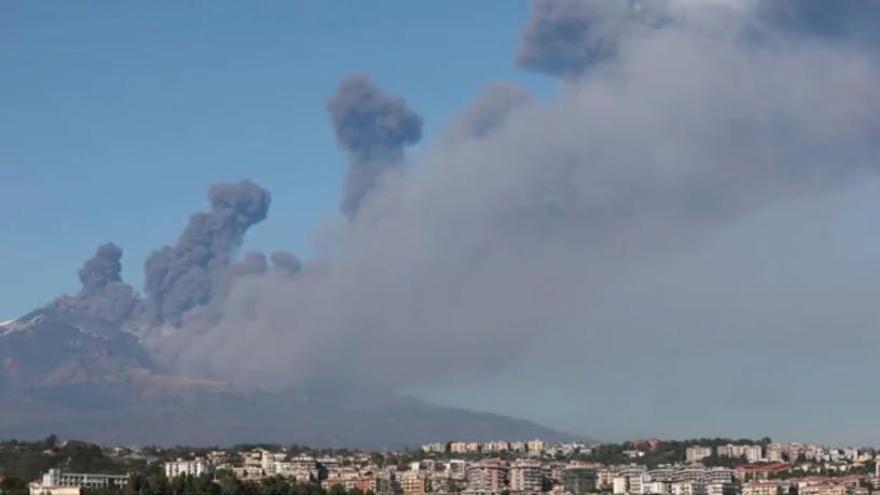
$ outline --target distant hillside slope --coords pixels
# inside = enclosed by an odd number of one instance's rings
[[[356,398],[326,392],[318,394],[295,391],[279,394],[235,390],[222,383],[190,380],[164,372],[150,358],[134,337],[123,332],[91,331],[79,322],[76,326],[50,310],[40,310],[0,327],[0,437],[36,439],[55,433],[65,437],[105,443],[174,444],[206,445],[245,442],[299,443],[314,446],[375,448],[409,446],[450,439],[487,440],[540,438],[555,441],[573,437],[526,421],[502,416],[434,406],[415,399],[386,394],[361,392]]]

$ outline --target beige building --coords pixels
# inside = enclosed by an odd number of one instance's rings
[[[703,446],[693,446],[687,448],[685,453],[686,455],[686,462],[691,463],[699,462],[703,459],[712,455],[712,448]]]
[[[424,495],[429,491],[428,480],[426,473],[420,471],[410,470],[400,474],[398,480],[402,491],[404,495]]]
[[[544,471],[541,463],[533,460],[518,459],[512,465],[510,469],[509,476],[510,491],[517,493],[539,493],[543,491],[544,485]]]

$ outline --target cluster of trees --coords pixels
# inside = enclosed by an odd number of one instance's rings
[[[364,492],[358,489],[348,491],[337,485],[328,490],[323,489],[320,485],[312,483],[300,483],[277,477],[268,478],[258,482],[241,482],[230,471],[220,471],[214,476],[209,475],[195,476],[181,476],[169,480],[159,471],[148,474],[132,474],[124,487],[112,487],[84,490],[83,495],[373,495],[372,492]]]
[[[42,473],[53,467],[61,467],[67,470],[81,472],[121,473],[144,468],[144,463],[121,459],[108,455],[106,451],[99,446],[77,441],[59,442],[56,436],[52,435],[43,440],[34,442],[10,441],[0,442],[0,477],[2,481],[0,488],[5,495],[23,495],[28,492],[27,485],[29,481],[37,479]]]

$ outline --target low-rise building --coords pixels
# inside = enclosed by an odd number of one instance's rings
[[[693,446],[686,448],[685,457],[686,462],[691,463],[699,462],[705,458],[712,456],[712,448],[704,446]]]
[[[93,488],[122,487],[127,483],[128,475],[85,473],[66,472],[56,467],[43,474],[40,480],[30,483],[29,488],[30,495],[79,495],[83,488]]]

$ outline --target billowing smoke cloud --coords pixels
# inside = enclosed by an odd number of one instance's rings
[[[503,126],[512,112],[518,108],[530,102],[531,96],[527,90],[519,86],[508,83],[497,83],[485,89],[469,107],[451,124],[447,133],[447,137],[452,140],[475,139],[481,139]]]
[[[79,271],[79,277],[82,287],[76,296],[63,296],[51,303],[54,308],[65,313],[74,321],[81,320],[109,326],[119,324],[130,315],[137,301],[133,289],[122,281],[121,274],[122,268],[121,264],[122,250],[114,244],[108,243],[98,247],[94,256],[86,261]]]
[[[242,259],[231,263],[229,267],[228,272],[231,277],[246,275],[256,275],[265,273],[268,269],[268,262],[265,255],[260,252],[252,251],[245,254]]]
[[[377,184],[385,170],[398,167],[402,164],[404,147],[419,141],[421,137],[422,119],[410,109],[402,98],[389,95],[376,86],[366,77],[353,74],[342,81],[327,106],[335,131],[339,146],[350,154],[350,166],[346,175],[341,209],[349,218],[353,218],[367,195]]]
[[[285,251],[276,251],[270,254],[273,269],[280,271],[289,275],[292,275],[300,271],[302,264],[301,262],[293,253]]]
[[[757,10],[759,17],[779,27],[799,33],[836,39],[846,39],[861,43],[875,43],[880,41],[880,32],[876,29],[880,19],[880,3],[876,0],[840,0],[832,2],[821,0],[759,0]]]
[[[247,227],[264,217],[269,195],[254,185],[226,185],[226,194],[211,193],[212,212],[195,215],[178,244],[155,253],[148,264],[147,303],[157,321],[179,322],[185,312],[223,293],[217,321],[151,338],[159,357],[182,372],[268,389],[317,383],[376,386],[392,390],[448,373],[498,369],[525,349],[551,344],[559,336],[582,338],[569,347],[585,360],[608,352],[606,371],[632,357],[619,349],[644,341],[660,349],[714,344],[695,328],[665,327],[638,314],[625,297],[600,303],[607,313],[624,314],[635,330],[625,331],[605,326],[591,313],[612,283],[632,277],[645,265],[693,250],[733,223],[771,206],[839,191],[876,173],[880,148],[880,67],[858,44],[829,42],[767,21],[757,2],[733,10],[722,1],[710,15],[696,14],[696,2],[537,1],[518,59],[523,66],[566,78],[554,100],[542,102],[511,88],[491,89],[459,117],[412,168],[401,169],[403,146],[419,140],[421,121],[400,99],[388,96],[359,75],[345,80],[328,105],[340,145],[352,157],[343,206],[351,221],[333,226],[311,260],[303,264],[290,255],[273,253],[271,270],[262,255],[249,256],[232,271],[243,273],[228,280],[230,256]],[[786,322],[767,318],[773,325],[737,328],[737,343],[761,339],[764,354],[792,366],[790,347],[801,327],[792,319],[783,339],[765,338]],[[841,342],[871,340],[855,326],[834,325]],[[820,361],[827,348],[799,349],[798,362]],[[641,299],[651,301],[675,289],[675,280],[667,280]],[[730,354],[717,360],[734,371],[741,356]],[[398,171],[376,188],[378,177],[391,169]],[[370,208],[369,222],[356,212]],[[601,61],[604,70],[585,70]],[[706,307],[725,302],[700,300]]]
[[[144,310],[148,318],[154,323],[169,323],[179,326],[185,313],[194,308],[207,305],[226,284],[227,270],[234,250],[240,246],[245,233],[250,227],[266,218],[270,202],[269,192],[252,182],[243,181],[238,183],[220,183],[211,187],[208,195],[211,205],[210,211],[196,214],[190,217],[188,225],[174,246],[167,246],[153,253],[147,260],[145,266],[145,291]],[[265,271],[265,257],[252,255],[235,268],[239,271]]]
[[[668,21],[668,2],[664,0],[536,0],[532,15],[525,29],[517,60],[522,67],[556,76],[577,76],[592,65],[617,55],[621,44],[646,30],[658,27]]]

